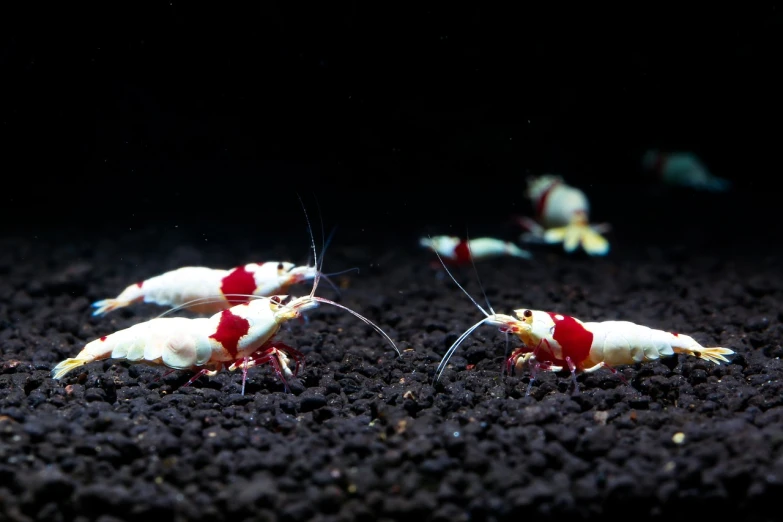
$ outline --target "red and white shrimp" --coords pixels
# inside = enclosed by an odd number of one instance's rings
[[[486,237],[464,240],[457,236],[445,236],[426,237],[420,239],[420,245],[436,252],[440,258],[457,265],[464,265],[471,262],[471,258],[477,260],[506,255],[514,257],[529,259],[532,257],[530,253],[520,248],[513,243],[493,238]]]
[[[265,296],[247,296],[249,301],[221,311],[208,318],[159,317],[97,339],[87,344],[76,357],[63,360],[52,369],[52,377],[58,380],[74,369],[94,361],[109,359],[122,359],[154,365],[163,365],[174,370],[192,370],[198,373],[184,385],[189,385],[202,375],[211,376],[223,368],[233,371],[241,366],[243,370],[242,391],[244,395],[248,368],[270,362],[288,392],[287,376],[293,375],[287,363],[291,357],[296,362],[295,375],[303,361],[303,354],[275,339],[276,334],[285,322],[302,317],[302,313],[324,303],[346,310],[373,328],[387,340],[400,356],[399,350],[392,339],[379,327],[358,313],[342,305],[314,295],[322,273],[317,270],[310,294],[289,301],[287,295]],[[315,257],[315,243],[313,238],[312,245]]]
[[[240,303],[247,303],[251,296],[270,296],[287,294],[290,286],[314,278],[317,271],[315,266],[297,266],[289,262],[266,262],[264,263],[251,263],[228,270],[193,266],[182,267],[131,285],[121,292],[116,298],[100,300],[91,305],[96,309],[92,315],[99,316],[136,302],[153,303],[159,305],[176,307],[193,301],[201,300],[190,307],[195,313],[212,314]]]
[[[540,241],[547,243],[563,243],[565,252],[572,252],[580,245],[588,255],[606,255],[609,250],[609,242],[601,235],[610,229],[607,224],[593,225],[589,223],[590,206],[586,196],[581,190],[566,184],[560,176],[551,175],[528,178],[527,194],[535,208],[536,220],[525,217],[518,218],[518,223],[529,231],[521,239]]]
[[[646,151],[642,159],[642,164],[644,168],[650,171],[662,181],[670,185],[677,185],[715,192],[724,192],[731,188],[731,181],[713,175],[695,154],[687,152],[671,152],[667,153],[654,149]]]
[[[515,335],[524,345],[513,352],[506,362],[508,369],[530,367],[531,378],[527,394],[538,371],[549,371],[558,372],[566,368],[570,370],[576,392],[578,388],[576,378],[577,372],[589,373],[604,367],[616,374],[614,366],[658,360],[678,353],[702,358],[718,364],[729,361],[725,356],[734,354],[733,350],[721,347],[704,347],[688,335],[654,329],[626,321],[586,322],[559,313],[525,309],[514,310],[516,317],[495,313],[490,306],[491,314],[484,310],[452,276],[452,280],[486,316],[462,334],[447,351],[437,368],[435,382],[439,379],[450,358],[463,341],[476,329],[485,323],[498,326],[501,332]]]

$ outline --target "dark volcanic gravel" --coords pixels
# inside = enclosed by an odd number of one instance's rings
[[[167,2],[8,2],[0,39],[0,522],[246,522],[498,522],[502,521],[761,522],[783,520],[782,269],[780,125],[783,120],[783,6],[780,2],[678,3],[676,12],[657,2],[616,4],[465,2]],[[310,244],[297,194],[309,212],[317,237],[338,227],[326,254],[326,273],[361,269],[333,276],[342,293],[323,283],[317,291],[378,323],[401,347],[400,358],[379,334],[344,310],[323,305],[281,331],[281,341],[304,352],[307,366],[286,392],[269,365],[251,369],[243,396],[240,372],[225,371],[183,388],[193,373],[112,360],[91,363],[54,382],[49,371],[97,338],[151,319],[165,310],[142,304],[93,318],[91,302],[114,297],[128,285],[185,265],[229,268],[260,260],[307,262]],[[487,295],[498,314],[524,308],[554,311],[587,321],[624,320],[690,335],[705,345],[727,346],[737,353],[729,365],[682,356],[618,368],[627,383],[607,370],[580,376],[575,396],[569,374],[544,374],[528,389],[529,374],[501,374],[507,341],[497,328],[482,326],[456,352],[440,381],[433,386],[434,371],[449,346],[483,315],[417,244],[424,233],[518,238],[511,215],[532,213],[525,178],[554,173],[588,194],[592,219],[612,224],[610,255],[594,259],[536,245],[533,259],[487,259],[476,266]],[[735,183],[728,193],[705,193],[664,185],[658,173],[671,159],[642,168],[650,150],[696,153],[710,172]],[[471,266],[455,275],[483,306],[482,292]]]
[[[371,521],[410,518],[447,522],[470,520],[691,519],[775,519],[770,506],[783,491],[783,410],[780,255],[758,253],[721,257],[689,245],[614,250],[605,260],[563,255],[556,249],[537,249],[534,261],[503,259],[477,264],[487,294],[498,313],[525,306],[559,311],[587,320],[623,319],[690,334],[706,345],[729,346],[737,352],[732,364],[720,366],[685,356],[620,368],[630,387],[606,370],[579,377],[580,395],[571,395],[569,375],[543,375],[526,398],[528,375],[500,376],[505,340],[493,327],[481,327],[466,341],[437,385],[432,385],[433,372],[446,348],[482,315],[451,281],[438,276],[412,237],[397,249],[343,244],[339,232],[327,253],[326,272],[359,266],[362,272],[335,277],[345,288],[339,301],[380,324],[405,351],[399,359],[377,334],[349,314],[329,306],[310,312],[308,324],[293,324],[281,337],[306,354],[308,366],[287,395],[269,366],[251,370],[245,396],[240,395],[241,373],[224,372],[181,389],[191,374],[179,371],[160,379],[165,369],[109,360],[88,365],[55,383],[49,369],[93,339],[153,317],[163,310],[150,305],[128,307],[98,319],[91,316],[90,302],[115,295],[129,283],[187,264],[227,267],[252,261],[285,258],[301,262],[307,253],[299,244],[201,243],[178,234],[149,228],[106,239],[6,238],[0,254],[0,304],[2,369],[0,383],[0,516],[12,520],[136,520],[209,521],[272,520]],[[457,270],[459,280],[479,299],[481,295],[473,270]],[[336,298],[325,283],[318,295]]]

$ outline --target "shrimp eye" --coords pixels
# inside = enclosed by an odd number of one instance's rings
[[[523,316],[526,318],[528,318],[532,316],[533,315],[531,310],[526,310],[523,312]]]

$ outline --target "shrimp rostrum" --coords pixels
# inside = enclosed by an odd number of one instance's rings
[[[52,377],[59,380],[73,370],[91,362],[108,359],[121,359],[153,365],[164,365],[172,370],[191,370],[198,373],[184,385],[189,385],[203,375],[213,376],[223,368],[233,371],[239,368],[243,369],[242,390],[244,394],[248,368],[269,362],[289,392],[286,378],[297,373],[304,360],[302,353],[276,339],[276,335],[285,322],[301,318],[303,313],[324,303],[346,310],[370,326],[383,336],[400,355],[399,350],[391,338],[379,327],[358,313],[342,305],[314,295],[320,278],[320,269],[316,274],[310,294],[291,300],[286,295],[266,296],[248,295],[249,301],[221,311],[207,318],[159,317],[97,339],[87,344],[75,357],[64,360],[53,368]],[[292,358],[296,364],[293,373],[287,364]],[[314,240],[312,246],[315,255]]]
[[[528,394],[539,371],[559,372],[566,369],[570,370],[574,385],[574,390],[578,392],[577,373],[591,373],[604,367],[616,374],[615,366],[652,361],[680,354],[697,357],[719,364],[730,361],[726,357],[735,353],[732,349],[721,347],[704,347],[688,335],[651,328],[627,321],[584,322],[576,318],[555,312],[524,309],[514,310],[515,316],[486,311],[454,280],[486,317],[471,327],[453,343],[437,367],[435,381],[439,379],[450,358],[463,341],[476,329],[484,324],[497,325],[501,332],[512,335],[522,342],[522,346],[513,351],[505,363],[509,371],[513,368],[520,370],[526,367],[530,368],[530,383],[527,390]]]

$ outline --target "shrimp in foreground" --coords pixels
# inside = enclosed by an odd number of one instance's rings
[[[314,295],[321,276],[318,269],[310,294],[289,301],[287,295],[263,296],[248,296],[249,301],[221,311],[207,318],[159,317],[97,339],[87,344],[78,355],[60,362],[52,369],[52,378],[59,380],[73,370],[91,362],[106,359],[122,359],[154,365],[163,365],[174,370],[191,370],[197,372],[184,386],[190,385],[202,375],[213,376],[223,367],[231,371],[241,367],[243,371],[242,392],[244,396],[248,368],[269,362],[283,382],[286,392],[290,391],[286,378],[297,373],[305,358],[302,353],[278,341],[275,337],[282,325],[288,321],[302,317],[303,312],[316,307],[322,302],[347,311],[371,327],[388,341],[399,356],[400,352],[392,339],[379,327],[358,313],[342,305]],[[293,374],[287,364],[292,358],[296,365]],[[315,243],[308,220],[313,252],[315,257]]]
[[[501,332],[515,335],[524,345],[516,349],[506,361],[507,369],[529,367],[531,375],[526,394],[530,393],[532,384],[539,371],[559,372],[567,368],[571,373],[575,393],[578,393],[577,372],[589,373],[604,368],[616,373],[614,366],[652,361],[678,354],[700,357],[718,364],[730,361],[725,357],[734,354],[733,350],[721,347],[704,347],[688,335],[653,329],[627,321],[583,322],[578,319],[558,313],[526,309],[513,310],[516,317],[497,313],[489,306],[491,314],[484,310],[450,274],[453,281],[471,300],[485,316],[482,320],[470,327],[449,348],[436,369],[435,382],[439,379],[450,358],[463,341],[482,324],[497,325]]]
[[[264,263],[251,263],[228,270],[194,266],[189,266],[170,271],[129,286],[114,299],[104,299],[91,304],[96,309],[92,315],[99,316],[137,302],[142,302],[175,307],[198,300],[190,307],[195,313],[212,314],[243,302],[247,303],[252,297],[246,296],[269,296],[286,294],[290,286],[314,278],[317,271],[315,266],[297,266],[289,262],[266,262]]]

